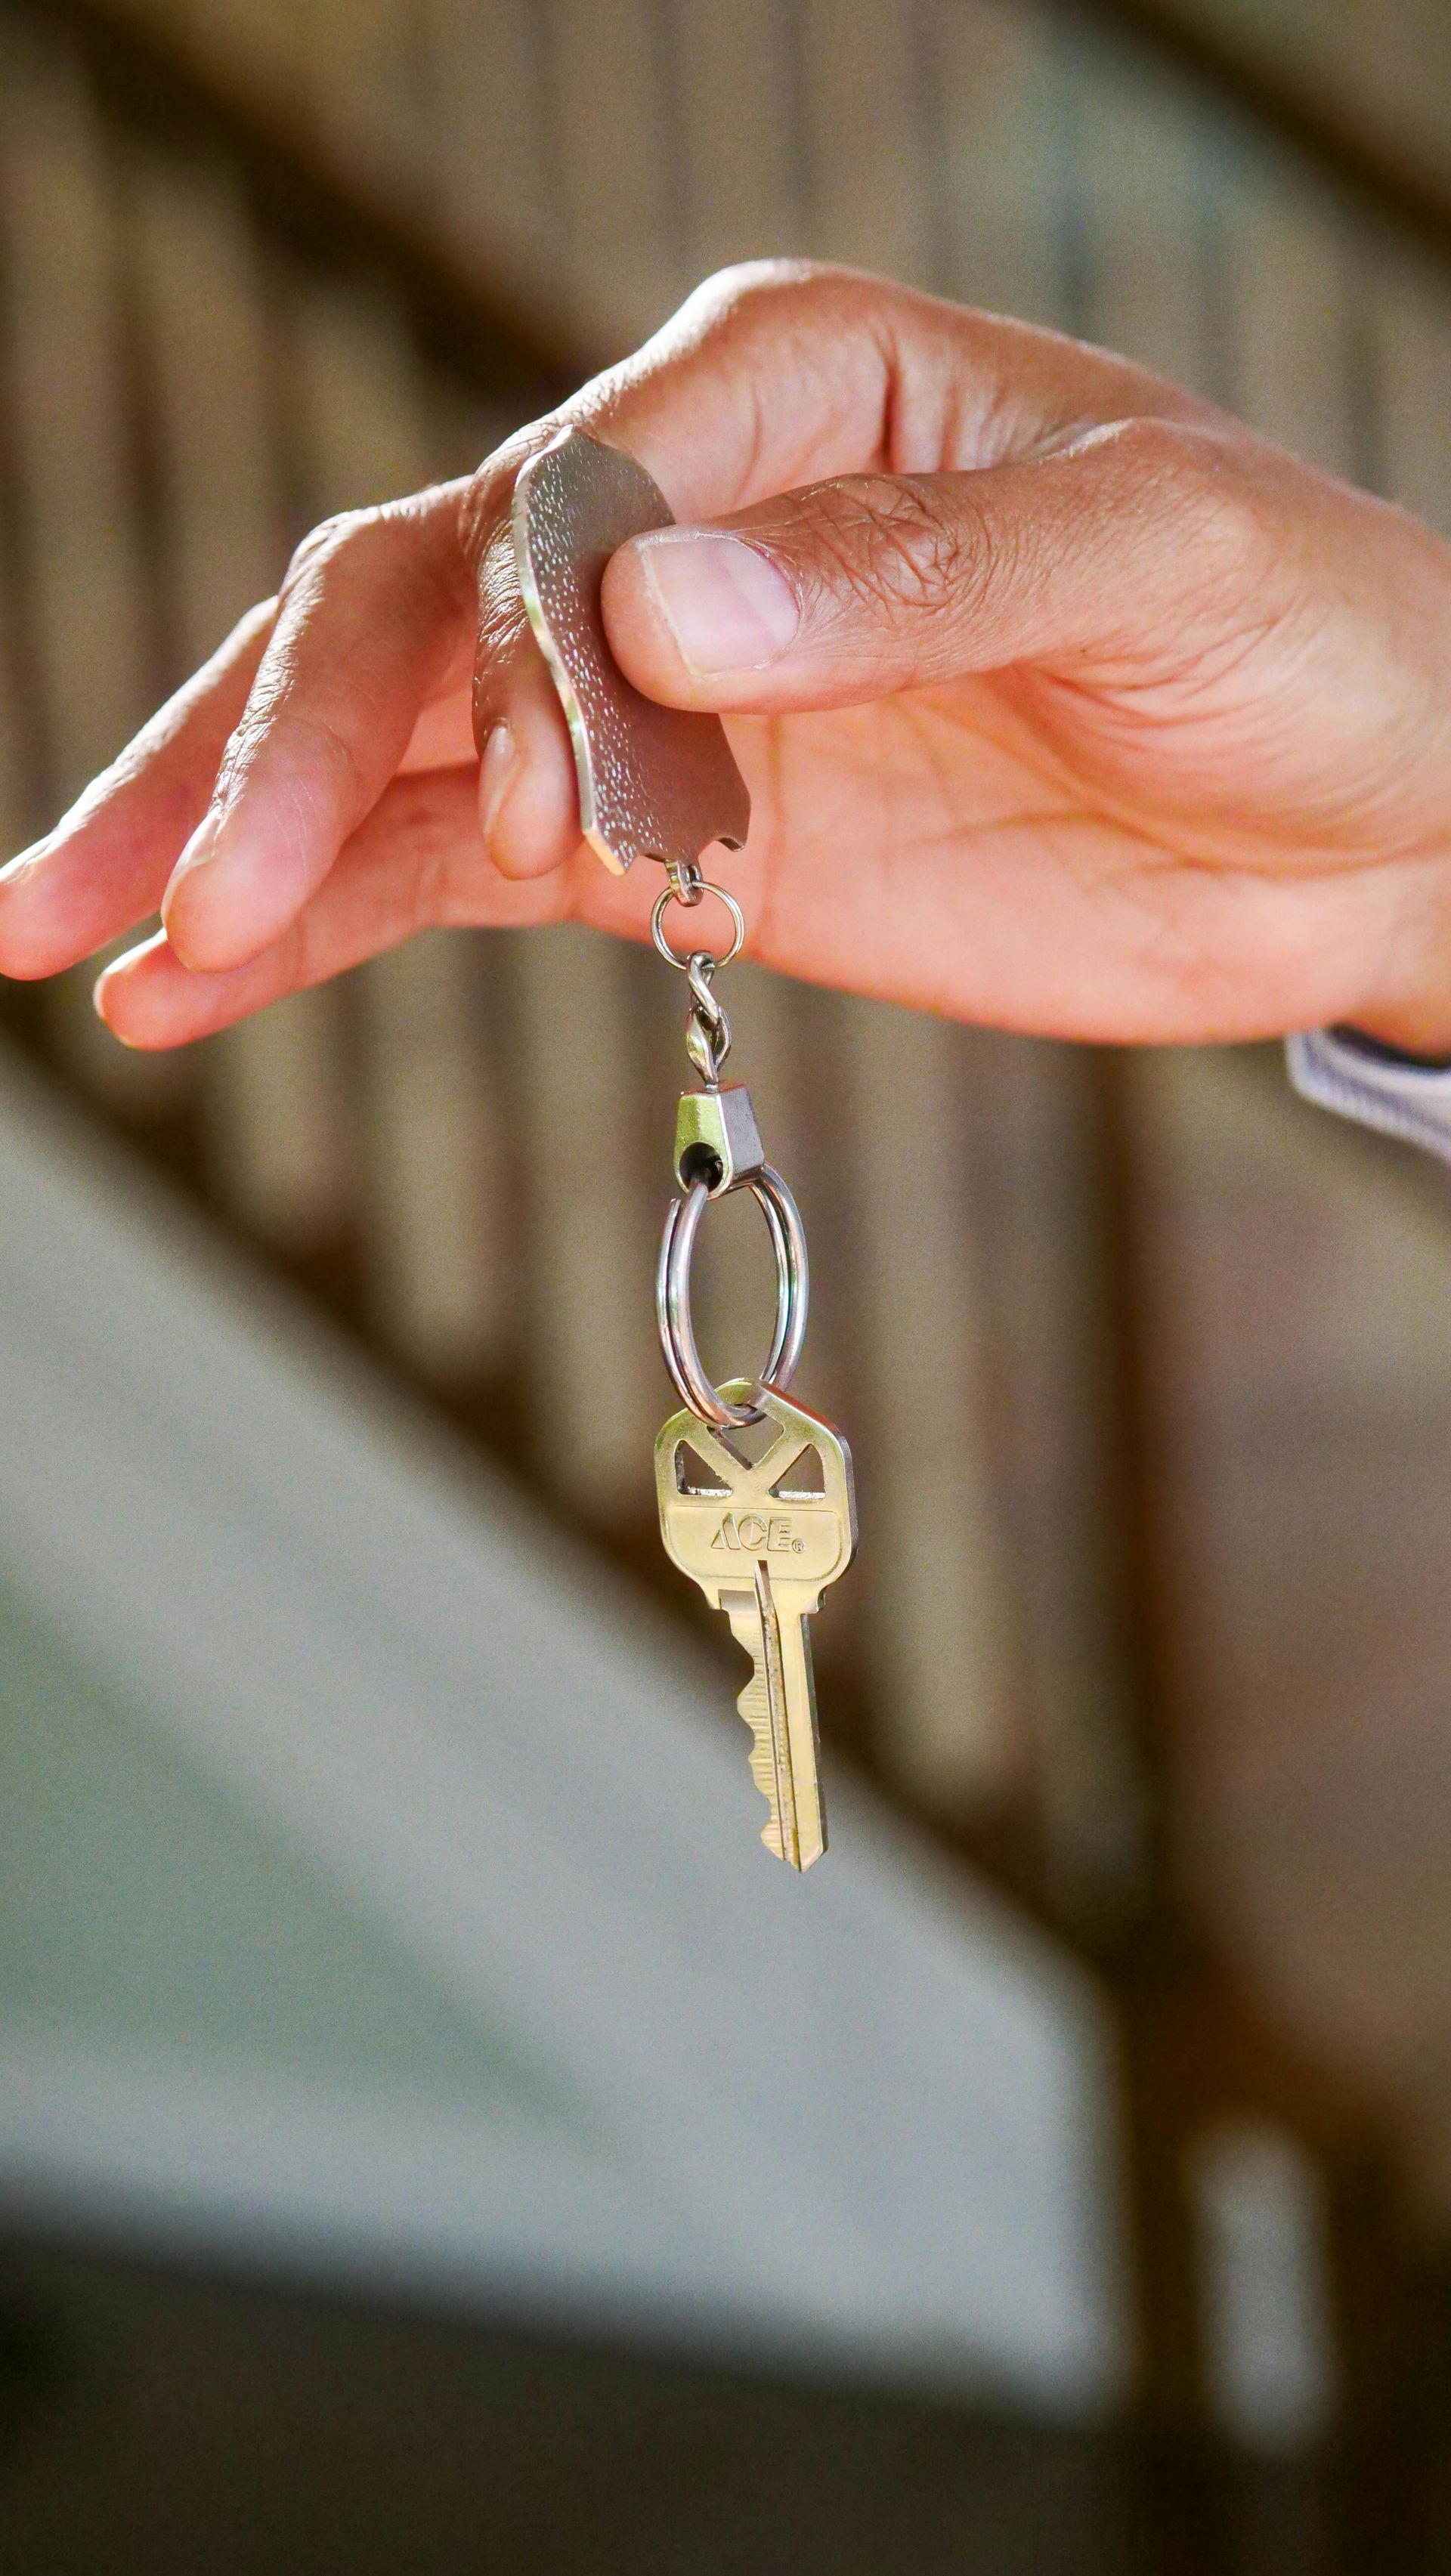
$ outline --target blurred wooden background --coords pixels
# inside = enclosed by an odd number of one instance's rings
[[[1147,2341],[1189,2412],[1218,2405],[1206,2308],[1221,2201],[1198,2146],[1243,2132],[1280,2139],[1332,2265],[1346,2368],[1365,2344],[1339,2230],[1373,2168],[1376,2230],[1431,2257],[1451,2236],[1451,1662],[1451,1199],[1440,1177],[1304,1111],[1255,1052],[1111,1059],[798,989],[747,964],[731,977],[738,1063],[805,1206],[819,1289],[802,1391],[850,1426],[861,1463],[867,1555],[820,1630],[825,1721],[893,1796],[1096,1961],[1122,2001],[1140,2171]],[[1307,456],[1451,528],[1451,275],[1418,235],[1099,15],[1020,0],[182,0],[3,1],[0,29],[0,839],[19,848],[278,575],[314,520],[464,470],[567,378],[632,346],[711,267],[768,251],[839,258],[1101,339],[1201,389]],[[648,1292],[678,1078],[678,995],[653,960],[573,931],[429,937],[178,1059],[126,1058],[94,1022],[85,973],[5,1006],[60,1079],[121,1126],[637,1574],[651,1571],[649,1448],[664,1400]],[[1315,7],[1294,53],[1376,132],[1414,107],[1423,182],[1448,163],[1441,13]],[[760,1246],[732,1224],[709,1273],[708,1351],[721,1366],[757,1344]],[[584,1137],[573,1116],[580,1073],[620,1108]]]

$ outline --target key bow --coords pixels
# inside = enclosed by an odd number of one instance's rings
[[[757,1459],[746,1458],[727,1437],[686,1409],[666,1423],[657,1443],[657,1486],[665,1548],[679,1568],[705,1587],[719,1607],[719,1589],[743,1581],[742,1558],[763,1560],[772,1575],[819,1592],[849,1565],[856,1543],[855,1505],[849,1453],[839,1434],[807,1409],[765,1387],[759,1396],[763,1413],[777,1425],[777,1436]],[[810,1450],[822,1469],[822,1489],[794,1488],[786,1480]],[[684,1452],[691,1452],[716,1481],[710,1484],[685,1482],[681,1464]]]

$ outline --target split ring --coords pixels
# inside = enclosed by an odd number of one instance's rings
[[[669,965],[681,972],[689,972],[692,956],[704,953],[697,950],[684,957],[674,951],[665,936],[663,924],[667,907],[673,902],[681,902],[683,908],[694,908],[693,903],[688,905],[673,883],[668,882],[656,898],[650,916],[651,935],[656,950]],[[695,901],[708,894],[713,895],[723,904],[733,923],[733,936],[729,948],[723,955],[710,961],[714,971],[734,963],[745,943],[746,931],[743,912],[735,898],[723,886],[701,879]]]
[[[683,1196],[672,1201],[666,1217],[657,1271],[657,1316],[662,1350],[670,1377],[685,1402],[698,1417],[719,1429],[744,1428],[762,1419],[760,1402],[732,1405],[711,1382],[703,1368],[694,1331],[691,1304],[691,1268],[698,1226],[711,1194],[706,1180],[696,1179]],[[775,1329],[766,1364],[755,1384],[757,1393],[785,1394],[798,1363],[806,1327],[809,1296],[809,1270],[804,1232],[795,1200],[781,1176],[765,1165],[739,1185],[751,1190],[766,1217],[776,1262],[777,1302]]]

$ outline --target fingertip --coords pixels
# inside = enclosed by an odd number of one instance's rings
[[[578,797],[573,758],[561,714],[556,707],[523,702],[492,727],[486,742],[479,780],[480,827],[490,859],[501,875],[516,881],[540,877],[562,866],[579,842]]]
[[[64,933],[56,918],[53,860],[58,836],[52,832],[19,854],[0,870],[0,976],[16,981],[39,981],[72,964],[78,952],[73,932]]]
[[[634,538],[617,549],[605,566],[601,594],[601,612],[610,648],[625,675],[639,689],[664,704],[698,705],[700,683],[684,664],[652,580],[644,540]]]
[[[93,990],[93,1006],[106,1028],[126,1048],[143,1052],[160,1052],[193,1042],[219,1024],[215,984],[187,971],[163,931],[113,961],[100,975]]]
[[[667,704],[700,709],[747,703],[772,684],[764,679],[796,643],[801,624],[800,604],[784,573],[761,547],[727,531],[670,527],[631,540],[615,552],[605,570],[601,607],[611,647],[628,677],[647,694]]]
[[[169,1043],[157,1032],[154,1013],[147,1006],[155,987],[156,971],[150,962],[171,947],[163,930],[110,963],[97,978],[91,998],[97,1014],[112,1036],[128,1048],[145,1049]]]
[[[302,896],[279,865],[280,835],[227,825],[227,818],[212,812],[203,818],[175,865],[159,906],[165,935],[181,966],[197,975],[227,972],[250,963],[289,927]]]
[[[219,925],[212,917],[217,908],[217,879],[205,872],[212,865],[219,825],[219,815],[210,810],[197,826],[176,861],[161,900],[160,909],[164,935],[184,963],[200,971],[212,962],[208,952],[219,926],[225,933],[225,919]],[[144,950],[136,950],[117,963],[126,966]],[[97,987],[98,997],[105,982],[104,976]]]

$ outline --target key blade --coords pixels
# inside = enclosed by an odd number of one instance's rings
[[[799,1870],[803,1867],[791,1751],[780,1623],[764,1569],[757,1567],[752,1592],[723,1591],[721,1596],[734,1636],[752,1658],[752,1676],[736,1700],[738,1711],[751,1729],[753,1740],[750,1762],[753,1777],[771,1812],[760,1838],[773,1855]]]
[[[804,1871],[825,1853],[828,1839],[820,1776],[816,1692],[808,1617],[817,1604],[814,1592],[798,1593],[790,1583],[774,1582],[772,1591],[781,1647],[782,1681],[786,1705],[788,1745],[792,1777],[798,1858],[795,1865]]]
[[[750,796],[718,716],[667,708],[635,689],[618,666],[607,640],[600,605],[603,574],[610,555],[631,537],[675,523],[668,503],[653,479],[632,457],[578,430],[567,430],[527,462],[517,478],[511,506],[516,573],[530,624],[548,664],[568,725],[576,764],[582,835],[612,872],[623,874],[638,856],[691,864],[713,840],[740,848],[749,828]]]
[[[736,1704],[752,1731],[751,1772],[772,1813],[760,1839],[773,1854],[801,1873],[812,1866],[828,1848],[820,1784],[813,1666],[804,1604],[779,1594],[763,1564],[756,1564],[754,1592],[721,1590],[720,1599],[736,1639],[752,1657],[753,1674]]]

